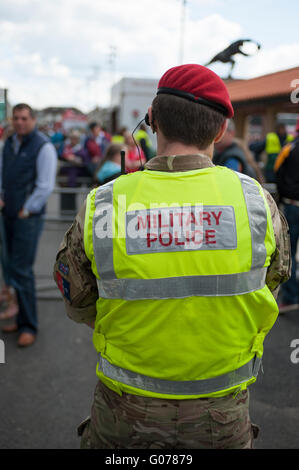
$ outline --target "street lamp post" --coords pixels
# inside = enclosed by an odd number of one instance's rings
[[[180,31],[180,37],[179,56],[179,64],[182,64],[184,59],[184,46],[185,26],[186,6],[187,0],[182,0],[181,20]]]

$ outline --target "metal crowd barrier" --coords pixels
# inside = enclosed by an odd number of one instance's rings
[[[53,279],[52,271],[55,260],[56,253],[64,234],[70,226],[83,203],[87,195],[93,187],[93,181],[91,177],[78,177],[76,181],[79,186],[75,187],[66,187],[68,178],[64,176],[58,176],[56,179],[56,185],[48,201],[45,217],[45,223],[44,228],[40,242],[38,254],[35,267],[36,275],[36,288],[38,300],[53,301],[62,301],[62,297]]]
[[[47,209],[45,217],[46,222],[71,222],[83,203],[87,195],[93,187],[93,183],[92,178],[80,177],[82,178],[77,178],[78,187],[70,187],[64,186],[67,181],[67,177],[62,177],[57,177],[56,185],[47,203]]]

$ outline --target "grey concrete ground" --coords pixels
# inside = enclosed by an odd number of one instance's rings
[[[85,326],[76,324],[67,318],[62,301],[54,298],[58,293],[51,278],[51,272],[57,248],[67,225],[47,222],[39,248],[35,271],[39,288],[39,310],[40,330],[36,344],[28,349],[20,349],[16,347],[17,334],[7,335],[0,334],[5,343],[6,364],[0,364],[0,449],[79,449],[79,440],[76,435],[76,427],[89,413],[97,380],[95,372],[96,364],[96,354],[92,344],[92,330]],[[257,384],[251,386],[251,420],[260,426],[261,432],[256,444],[257,449],[292,449],[299,448],[299,364],[293,364],[290,359],[292,350],[290,346],[292,340],[299,337],[299,311],[280,317],[266,340],[263,363],[264,375],[260,373]]]
[[[38,289],[38,302],[40,329],[35,345],[26,349],[16,348],[17,334],[0,334],[5,343],[5,364],[0,364],[0,398],[1,402],[0,419],[0,448],[45,449],[53,448],[62,449],[79,447],[79,440],[76,435],[76,427],[89,413],[95,386],[97,381],[95,373],[96,363],[96,353],[92,344],[92,330],[84,325],[77,325],[66,316],[60,294],[52,280],[51,272],[57,248],[67,227],[47,222],[41,240],[35,269]]]

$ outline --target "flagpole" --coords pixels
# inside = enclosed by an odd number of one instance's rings
[[[179,55],[179,64],[183,64],[184,58],[184,46],[185,26],[186,6],[187,0],[182,0],[181,20],[180,29],[180,36]]]

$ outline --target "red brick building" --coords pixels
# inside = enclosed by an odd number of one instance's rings
[[[231,80],[225,81],[235,110],[235,122],[238,137],[243,138],[247,141],[248,131],[249,118],[253,116],[262,116],[263,132],[264,134],[274,129],[277,113],[290,113],[299,114],[299,67],[289,69],[246,80]]]

